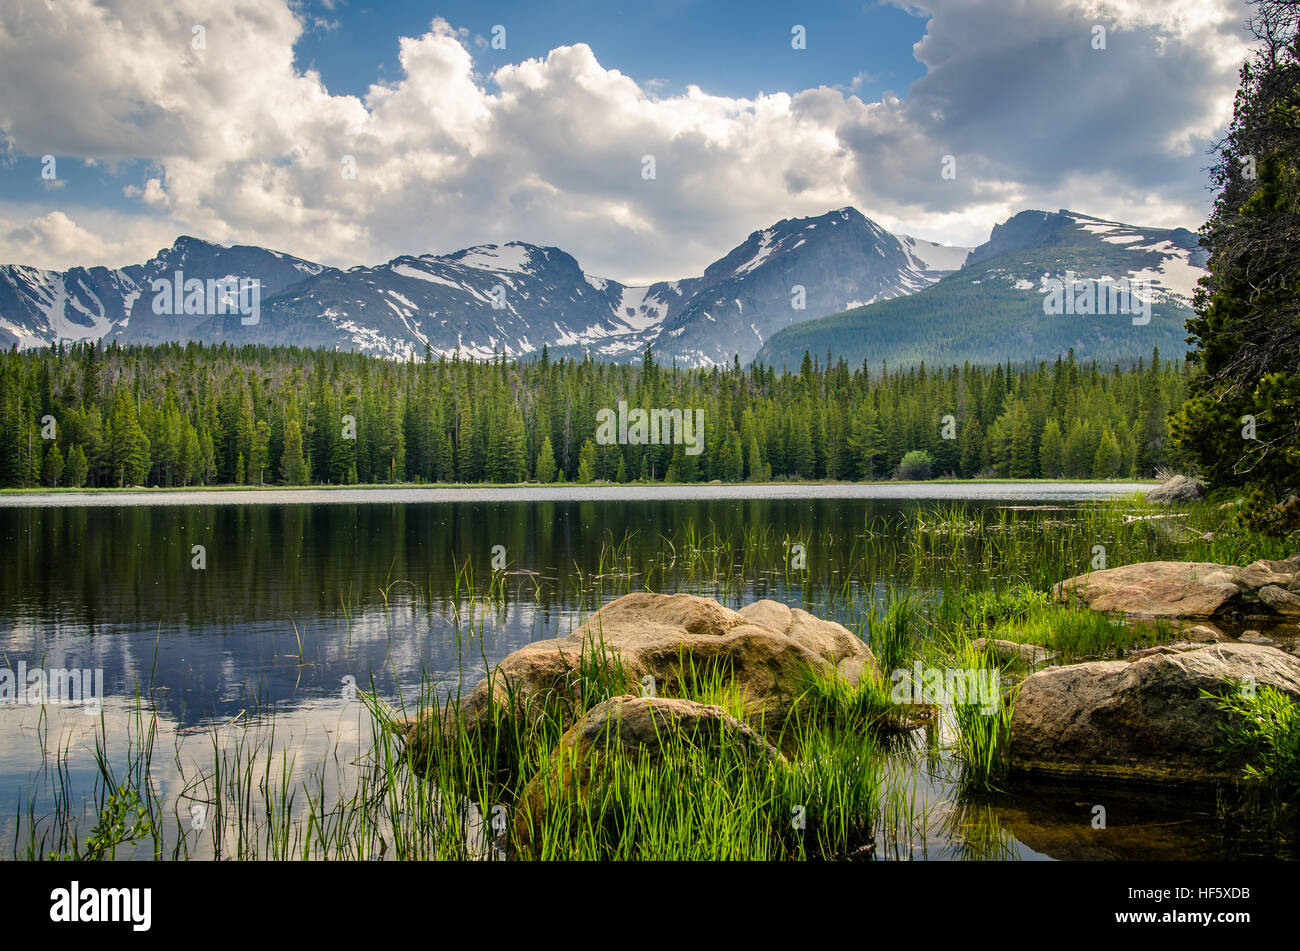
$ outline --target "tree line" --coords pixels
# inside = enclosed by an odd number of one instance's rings
[[[1165,417],[1184,400],[1188,371],[1158,356],[1126,368],[1077,363],[1072,352],[1048,364],[895,369],[804,358],[799,373],[781,373],[762,365],[698,368],[663,366],[648,349],[637,366],[564,359],[470,361],[428,355],[402,363],[353,353],[284,347],[211,345],[101,346],[86,344],[0,353],[0,483],[6,487],[421,483],[764,480],[787,478],[862,481],[907,476],[1091,478],[1146,477],[1173,461]],[[597,413],[624,400],[633,408],[704,409],[703,450],[694,455],[679,444],[607,444],[597,439]]]

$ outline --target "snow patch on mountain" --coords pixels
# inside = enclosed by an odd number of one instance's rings
[[[460,289],[461,284],[425,270],[418,269],[408,264],[401,264],[395,266],[391,269],[393,273],[401,276]]]
[[[530,250],[528,246],[517,242],[512,242],[505,245],[484,245],[469,249],[453,256],[463,267],[494,271],[519,273],[528,270],[530,259]]]
[[[1198,285],[1199,278],[1207,272],[1190,264],[1185,254],[1171,253],[1158,268],[1138,270],[1131,275],[1129,279],[1151,283],[1160,290],[1170,293],[1190,305]],[[1159,245],[1149,250],[1161,250]]]
[[[934,271],[947,272],[957,270],[964,264],[972,249],[968,247],[948,246],[906,235],[897,236],[909,260],[921,271]]]
[[[1166,238],[1152,239],[1151,229],[1144,229],[1109,220],[1095,218],[1072,212],[1062,212],[1066,217],[1071,219],[1087,232],[1110,244],[1123,245],[1126,252],[1155,254],[1160,256],[1160,263],[1153,267],[1135,268],[1122,276],[1131,280],[1151,283],[1158,291],[1168,294],[1190,306],[1200,278],[1206,271],[1192,262],[1192,251]]]
[[[738,275],[750,272],[761,265],[764,260],[770,255],[773,249],[772,242],[773,236],[771,230],[764,230],[761,235],[759,246],[755,255],[748,261],[737,268],[734,273]]]

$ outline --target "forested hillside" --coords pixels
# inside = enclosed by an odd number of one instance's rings
[[[885,300],[837,314],[790,325],[769,338],[757,358],[778,367],[795,367],[804,352],[822,353],[828,349],[853,364],[865,359],[899,365],[1012,362],[1050,360],[1072,348],[1081,360],[1129,363],[1158,347],[1168,358],[1181,359],[1185,351],[1186,327],[1196,280],[1203,274],[1204,254],[1189,230],[1136,227],[1063,210],[1058,213],[1027,211],[994,228],[990,241],[973,251],[963,267],[917,293]],[[1095,313],[1044,314],[1043,280],[1047,275],[1059,280],[1071,272],[1086,280],[1141,280],[1149,283],[1140,295],[1151,303],[1147,314]]]
[[[1187,371],[1158,357],[1129,369],[1076,363],[1073,355],[1033,366],[918,368],[896,371],[837,363],[827,368],[805,356],[800,373],[780,374],[770,367],[683,369],[660,366],[649,352],[638,366],[542,359],[526,362],[392,361],[346,352],[189,344],[134,347],[84,345],[0,354],[0,484],[9,487],[417,482],[620,481],[731,481],[782,478],[861,480],[891,478],[909,453],[908,475],[1112,478],[1150,475],[1169,461],[1165,416],[1184,399]],[[692,456],[680,445],[597,445],[596,413],[621,401],[644,408],[704,409],[704,451]]]

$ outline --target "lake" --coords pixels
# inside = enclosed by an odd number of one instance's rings
[[[0,832],[5,843],[22,839],[24,803],[38,821],[61,795],[72,800],[71,812],[93,822],[98,743],[110,768],[129,770],[123,749],[144,730],[134,698],[146,697],[157,712],[153,779],[179,816],[201,800],[196,776],[215,743],[261,743],[303,765],[331,762],[330,784],[343,782],[348,753],[364,742],[368,719],[354,689],[371,690],[393,707],[417,703],[422,679],[446,696],[463,680],[467,691],[489,666],[531,640],[567,634],[601,604],[625,590],[692,591],[736,605],[767,597],[839,618],[883,597],[903,548],[849,577],[867,535],[904,546],[905,525],[942,502],[998,511],[1000,517],[1069,520],[1081,505],[1135,491],[1133,484],[931,484],[916,485],[666,486],[218,491],[1,497],[0,667],[102,670],[102,720],[73,705],[0,705]],[[881,857],[1178,858],[1267,853],[1269,846],[1249,831],[1218,830],[1210,802],[1130,790],[1105,790],[1114,833],[1104,840],[1090,834],[1080,786],[1013,790],[970,813],[943,776],[916,769],[908,778],[935,809],[919,827],[881,851]],[[784,568],[792,544],[804,545],[808,569],[794,579]],[[972,821],[991,838],[985,853],[972,846]],[[64,778],[53,769],[60,750],[67,750]],[[973,552],[969,571],[988,570]],[[495,576],[493,595],[475,598]]]

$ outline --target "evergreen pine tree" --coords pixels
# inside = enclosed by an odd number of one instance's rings
[[[596,449],[595,443],[589,438],[583,443],[579,453],[578,474],[577,478],[580,483],[591,483],[595,477]]]
[[[287,485],[306,485],[309,480],[308,468],[303,453],[303,443],[301,427],[296,417],[290,417],[285,427],[284,449],[279,468],[280,479]]]
[[[57,444],[53,443],[46,453],[43,466],[42,477],[43,484],[50,487],[58,487],[65,466],[65,462]]]
[[[1064,477],[1065,457],[1065,442],[1057,422],[1054,418],[1049,418],[1045,423],[1040,440],[1039,459],[1039,467],[1042,478],[1057,479]]]
[[[545,436],[539,450],[535,468],[536,478],[539,483],[546,484],[554,482],[556,473],[556,465],[553,447],[549,436]],[[622,471],[620,463],[620,472]]]
[[[85,484],[88,472],[88,463],[85,453],[80,444],[74,444],[68,454],[64,477],[65,484],[70,487],[79,488]]]

